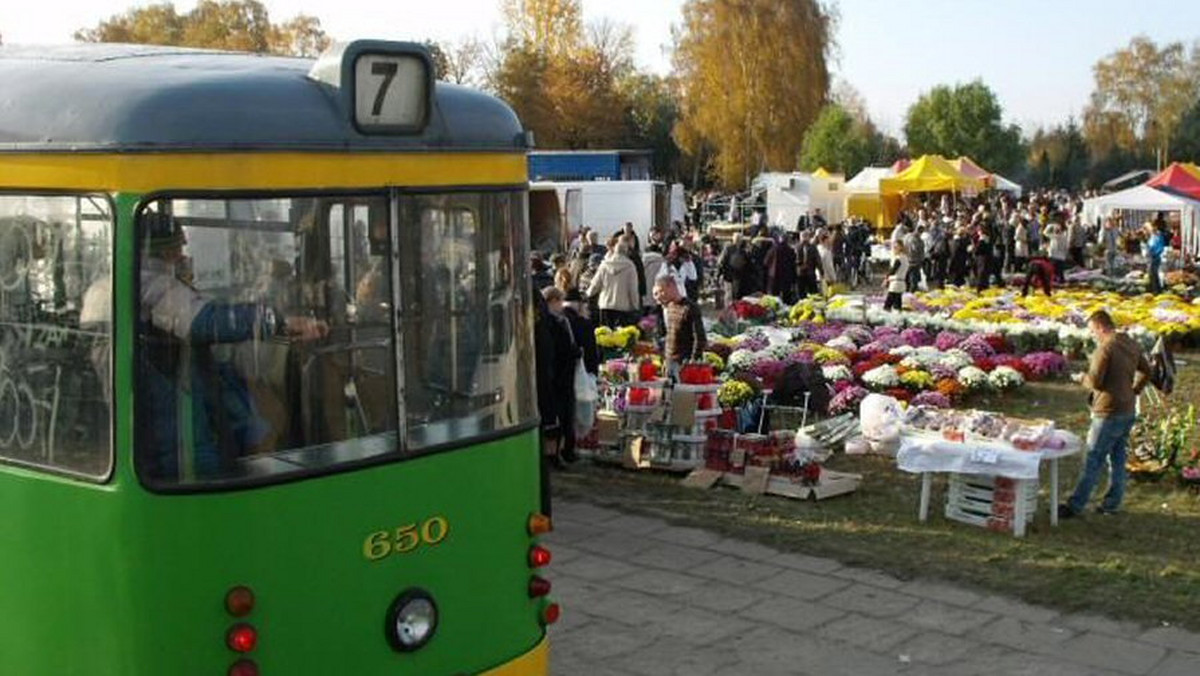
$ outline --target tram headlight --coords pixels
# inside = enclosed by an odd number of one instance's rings
[[[438,625],[438,613],[436,604],[432,596],[423,590],[414,588],[401,593],[390,606],[385,627],[387,638],[392,647],[399,652],[411,652],[419,649],[428,643],[435,633]]]

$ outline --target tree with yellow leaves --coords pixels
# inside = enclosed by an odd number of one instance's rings
[[[683,7],[683,25],[677,29],[673,61],[682,92],[681,119],[675,130],[678,143],[688,154],[711,152],[709,169],[714,179],[727,188],[745,188],[752,173],[762,170],[795,170],[806,130],[814,122],[827,99],[830,83],[827,62],[833,43],[834,16],[818,0],[689,0]]]
[[[256,0],[201,0],[193,10],[180,14],[170,2],[137,7],[103,21],[93,28],[76,30],[75,39],[86,42],[116,42],[194,47],[311,57],[317,55],[331,43],[318,18],[301,14],[282,24],[273,24],[264,5]]]

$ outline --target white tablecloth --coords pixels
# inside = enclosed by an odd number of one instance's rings
[[[965,443],[955,443],[930,435],[903,435],[897,457],[897,465],[900,470],[914,473],[943,472],[997,476],[1015,479],[1038,479],[1040,461],[1056,459],[1081,452],[1083,445],[1078,436],[1063,430],[1057,430],[1053,433],[1062,443],[1062,448],[1022,451],[1002,442],[969,441]]]

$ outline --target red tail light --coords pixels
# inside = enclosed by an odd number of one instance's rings
[[[551,561],[551,554],[549,550],[538,545],[533,545],[529,551],[529,565],[533,568],[539,568],[548,565]]]
[[[550,603],[542,610],[542,623],[545,625],[549,625],[555,623],[560,618],[561,609],[558,603]]]
[[[247,653],[253,651],[257,643],[258,638],[256,629],[251,625],[243,623],[239,623],[230,628],[226,636],[226,642],[228,647],[232,650],[239,653]]]
[[[253,592],[250,588],[243,586],[236,586],[229,590],[225,598],[225,606],[228,612],[235,617],[243,617],[249,614],[253,610],[255,603],[255,597]]]
[[[260,673],[257,665],[253,660],[243,659],[234,663],[227,672],[229,676],[259,676]]]
[[[530,579],[529,586],[529,597],[536,598],[546,596],[551,592],[551,582],[539,576],[534,576]]]

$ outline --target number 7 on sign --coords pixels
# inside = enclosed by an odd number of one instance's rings
[[[381,114],[386,95],[390,86],[398,71],[398,63],[391,61],[376,61],[371,64],[371,73],[374,75],[381,75],[383,78],[375,97],[371,112],[372,116],[378,116]]]

